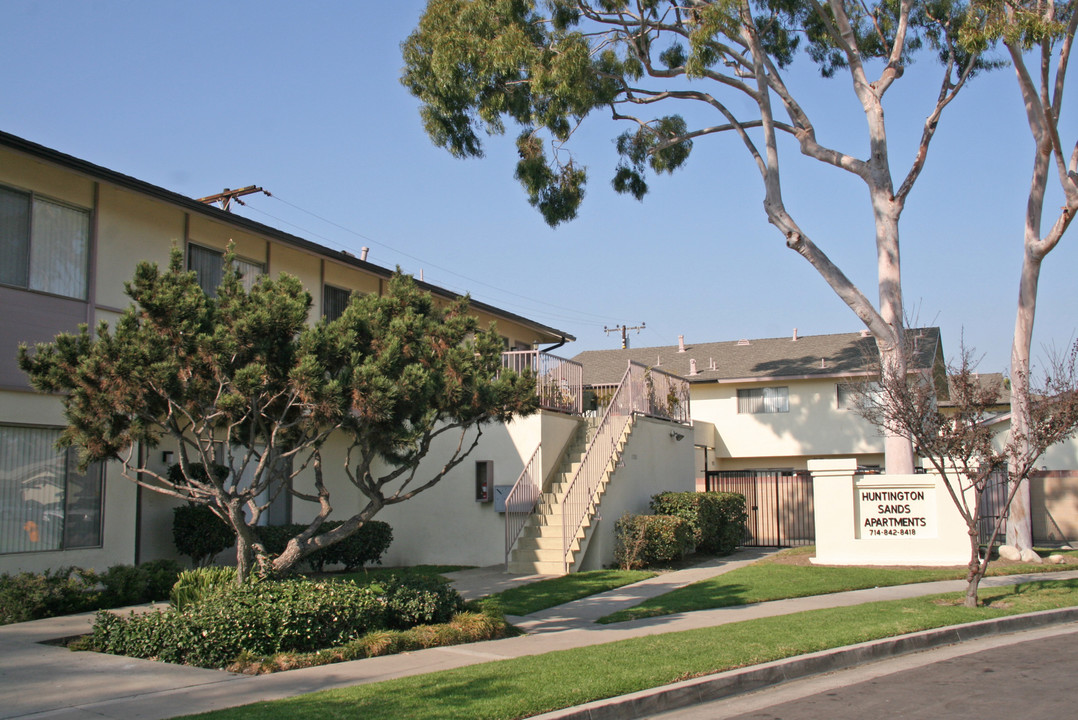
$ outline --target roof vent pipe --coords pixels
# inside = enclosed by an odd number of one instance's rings
[[[796,327],[793,329],[792,340],[793,341],[797,342],[798,338],[798,331]]]
[[[685,353],[684,335],[678,335],[678,353]]]
[[[369,252],[369,247],[361,247],[361,251],[360,256],[361,261],[367,261],[367,257]]]
[[[826,369],[827,365],[826,364],[826,358],[821,358],[821,366],[820,364],[821,369]]]

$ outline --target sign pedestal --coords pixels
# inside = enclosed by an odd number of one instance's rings
[[[810,460],[807,467],[813,476],[816,538],[816,555],[811,562],[822,565],[939,566],[967,565],[970,557],[968,528],[954,504],[943,480],[936,474],[890,475],[858,475],[856,459],[835,460]]]

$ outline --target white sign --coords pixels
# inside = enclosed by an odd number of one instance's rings
[[[936,508],[936,491],[935,487],[861,486],[856,488],[857,504],[858,539],[907,537],[911,538],[922,538],[935,537],[937,533]]]

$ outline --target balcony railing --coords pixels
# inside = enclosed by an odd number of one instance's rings
[[[534,350],[527,351],[511,351],[502,353],[502,367],[520,373],[529,371],[535,376],[540,404],[542,408],[578,415],[582,413],[583,393],[583,369],[579,363]]]

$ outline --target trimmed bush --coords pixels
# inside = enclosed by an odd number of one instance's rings
[[[231,527],[214,514],[210,508],[204,505],[186,504],[174,508],[172,530],[175,547],[180,554],[191,558],[195,567],[204,567],[211,563],[215,555],[235,545],[235,536]]]
[[[740,494],[712,492],[663,492],[652,497],[650,505],[652,512],[658,515],[672,515],[683,518],[692,529],[697,552],[720,555],[732,552],[742,540],[747,515],[744,497]]]
[[[123,565],[112,566],[102,574],[78,568],[61,568],[39,574],[25,572],[14,575],[0,575],[0,624],[6,624],[166,599],[180,572],[180,567],[172,560],[158,560],[135,567]]]
[[[182,569],[178,563],[169,559],[161,559],[134,566],[119,565],[111,567],[104,573],[98,576],[98,580],[103,586],[99,602],[94,609],[99,608],[118,607],[168,599],[170,592]]]
[[[77,568],[59,568],[40,574],[25,572],[12,575],[0,575],[0,624],[7,624],[88,611],[98,608],[97,578],[94,573]]]
[[[621,569],[637,569],[657,564],[678,560],[693,548],[693,534],[688,522],[679,517],[668,515],[639,515],[628,513],[618,520],[615,526],[615,561]]]
[[[237,584],[237,575],[234,567],[211,566],[182,571],[172,588],[169,597],[170,602],[174,609],[181,610],[200,601],[211,593],[228,584]]]
[[[449,622],[454,616],[464,610],[465,604],[458,592],[447,582],[437,577],[415,575],[402,577],[392,576],[383,586],[386,605],[386,619],[388,627],[394,629],[406,629],[415,626]]]
[[[386,522],[368,520],[351,536],[335,544],[306,556],[303,560],[313,571],[322,572],[327,565],[339,564],[344,566],[345,572],[358,569],[369,563],[380,563],[392,540],[392,529]],[[308,526],[299,524],[291,524],[276,526],[261,526],[257,528],[258,537],[268,553],[279,556],[284,550],[289,540],[302,532]],[[343,524],[341,521],[327,521],[321,525],[320,532],[326,532]]]
[[[108,612],[98,613],[90,642],[94,650],[110,653],[206,667],[225,667],[243,653],[265,655],[283,652],[310,652],[351,642],[372,630],[385,627],[385,602],[373,589],[360,587],[350,582],[314,582],[293,579],[223,586],[182,609],[120,617]]]

